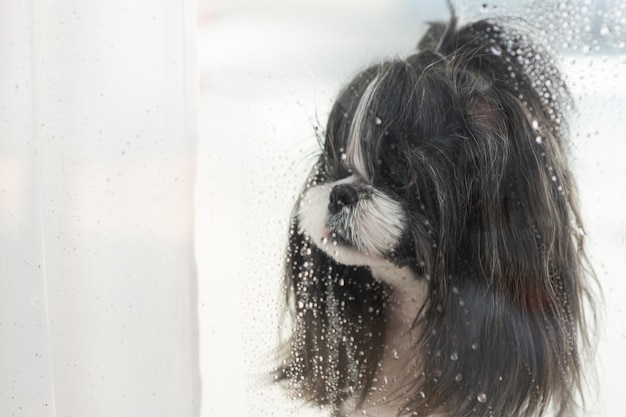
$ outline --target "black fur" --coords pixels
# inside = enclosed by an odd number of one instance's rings
[[[349,174],[341,161],[357,106],[367,86],[377,76],[381,81],[368,112],[372,120],[368,141],[363,141],[371,184],[400,201],[409,216],[402,242],[385,256],[396,265],[408,265],[428,283],[427,299],[413,325],[420,335],[413,349],[418,371],[397,399],[398,414],[424,416],[438,411],[451,416],[538,416],[551,410],[560,417],[574,414],[582,380],[581,357],[589,334],[584,313],[591,270],[587,264],[575,187],[565,154],[568,131],[564,114],[571,101],[559,73],[545,51],[530,42],[526,36],[495,21],[482,20],[457,29],[454,17],[448,25],[433,24],[414,55],[372,66],[356,76],[339,95],[328,119],[323,150],[306,187],[338,180]],[[285,275],[293,331],[278,379],[287,380],[298,394],[317,403],[330,405],[334,414],[342,414],[343,403],[351,399],[362,407],[378,371],[383,350],[394,347],[385,337],[387,302],[391,288],[373,278],[369,268],[339,265],[301,232],[295,214],[290,232]]]

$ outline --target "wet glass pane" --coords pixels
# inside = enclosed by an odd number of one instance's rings
[[[579,375],[586,401],[581,416],[613,416],[622,413],[619,388],[626,364],[618,359],[625,348],[620,273],[626,266],[626,224],[622,214],[626,205],[626,172],[621,161],[626,102],[626,7],[622,1],[531,1],[454,2],[459,28],[481,19],[496,19],[492,25],[476,27],[463,39],[474,47],[470,56],[459,56],[458,44],[445,39],[445,27],[428,32],[428,22],[450,22],[446,2],[425,4],[408,1],[288,2],[286,1],[199,3],[200,127],[196,205],[196,253],[198,257],[203,405],[206,415],[337,415],[352,410],[355,415],[391,415],[404,407],[420,416],[447,410],[451,415],[515,415],[541,408],[545,400],[567,398]],[[433,52],[407,59],[426,34],[422,47]],[[581,258],[583,245],[598,283]],[[579,349],[586,334],[591,349]],[[567,405],[551,404],[570,416]]]

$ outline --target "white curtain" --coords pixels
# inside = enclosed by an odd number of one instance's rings
[[[195,2],[170,0],[85,0],[43,1],[0,1],[0,273],[0,416],[140,416],[163,417],[199,415],[199,396],[195,265],[193,257],[193,199],[196,126]]]

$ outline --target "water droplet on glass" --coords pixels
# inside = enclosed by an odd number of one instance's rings
[[[473,343],[471,346],[471,347],[473,350],[477,350],[478,348],[478,343]]]
[[[458,354],[457,352],[453,352],[450,357],[451,360],[453,361],[457,361],[458,359]]]
[[[455,377],[455,381],[458,382],[460,382],[461,381],[463,377],[461,373],[458,373]]]
[[[477,400],[482,403],[485,403],[487,400],[487,395],[483,392],[481,392],[477,394]]]
[[[382,124],[382,120],[378,117],[375,118],[375,123],[376,125],[380,125]]]

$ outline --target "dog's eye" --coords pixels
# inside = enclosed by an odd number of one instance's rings
[[[410,181],[409,175],[409,171],[407,165],[403,161],[396,159],[392,160],[383,160],[379,161],[379,167],[382,178],[392,186],[397,187],[403,187],[407,185]]]
[[[405,186],[409,183],[408,174],[408,170],[405,164],[399,161],[395,161],[390,165],[388,175],[389,180],[396,186]]]
[[[388,135],[379,151],[378,170],[383,180],[387,185],[398,188],[407,186],[410,182],[410,178],[409,165],[406,159],[406,153],[404,150],[408,148],[408,144],[404,135],[397,133]]]

